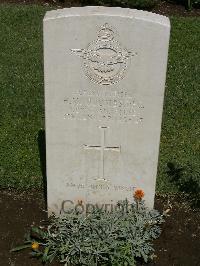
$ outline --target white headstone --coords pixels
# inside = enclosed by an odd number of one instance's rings
[[[152,208],[154,201],[160,135],[167,61],[170,26],[168,18],[152,13],[129,9],[98,7],[82,7],[65,9],[47,12],[44,21],[44,54],[45,88],[46,139],[47,157],[48,210],[50,215],[53,211],[57,214],[69,208],[75,207],[77,203],[86,206],[86,204],[113,204],[126,198],[132,202],[134,189],[141,188],[144,192],[147,206]]]

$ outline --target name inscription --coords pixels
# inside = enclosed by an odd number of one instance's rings
[[[142,121],[142,110],[144,107],[139,103],[131,96],[130,96],[124,91],[107,91],[103,90],[99,91],[93,90],[81,90],[76,92],[69,96],[64,99],[65,107],[64,105],[65,110],[64,119],[90,120],[107,121],[111,120],[125,122],[134,121],[132,122],[138,123]]]

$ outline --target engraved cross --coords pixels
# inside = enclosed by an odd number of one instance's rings
[[[120,152],[120,146],[106,146],[105,143],[105,137],[106,129],[109,127],[105,127],[101,126],[102,127],[99,127],[101,131],[101,145],[84,145],[84,149],[88,150],[92,149],[95,150],[99,150],[101,152],[101,156],[100,158],[101,164],[100,171],[101,175],[100,178],[104,180],[105,180],[104,175],[104,152],[109,150],[117,152]]]

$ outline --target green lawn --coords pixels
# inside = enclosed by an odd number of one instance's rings
[[[0,137],[1,145],[0,187],[16,187],[20,188],[39,187],[42,185],[42,175],[41,171],[37,139],[39,130],[44,127],[44,99],[42,37],[42,19],[45,13],[49,8],[38,6],[28,6],[0,5],[0,90],[1,96]],[[159,169],[157,181],[157,191],[174,191],[175,188],[173,184],[169,182],[166,173],[166,166],[168,162],[174,162],[181,166],[186,168],[188,175],[192,172],[197,179],[200,173],[199,130],[200,111],[199,107],[200,99],[200,54],[198,50],[200,41],[200,18],[171,18],[172,28],[171,35],[167,81],[161,142],[161,148],[159,162]]]

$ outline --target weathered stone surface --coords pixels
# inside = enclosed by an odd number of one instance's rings
[[[64,209],[80,204],[115,204],[118,200],[127,198],[132,201],[134,189],[139,188],[144,189],[146,204],[153,208],[158,157],[167,60],[170,27],[169,20],[165,17],[147,12],[127,9],[98,7],[85,7],[59,10],[47,12],[44,21],[44,51],[45,97],[47,168],[48,202],[49,214],[53,212],[59,214]]]

